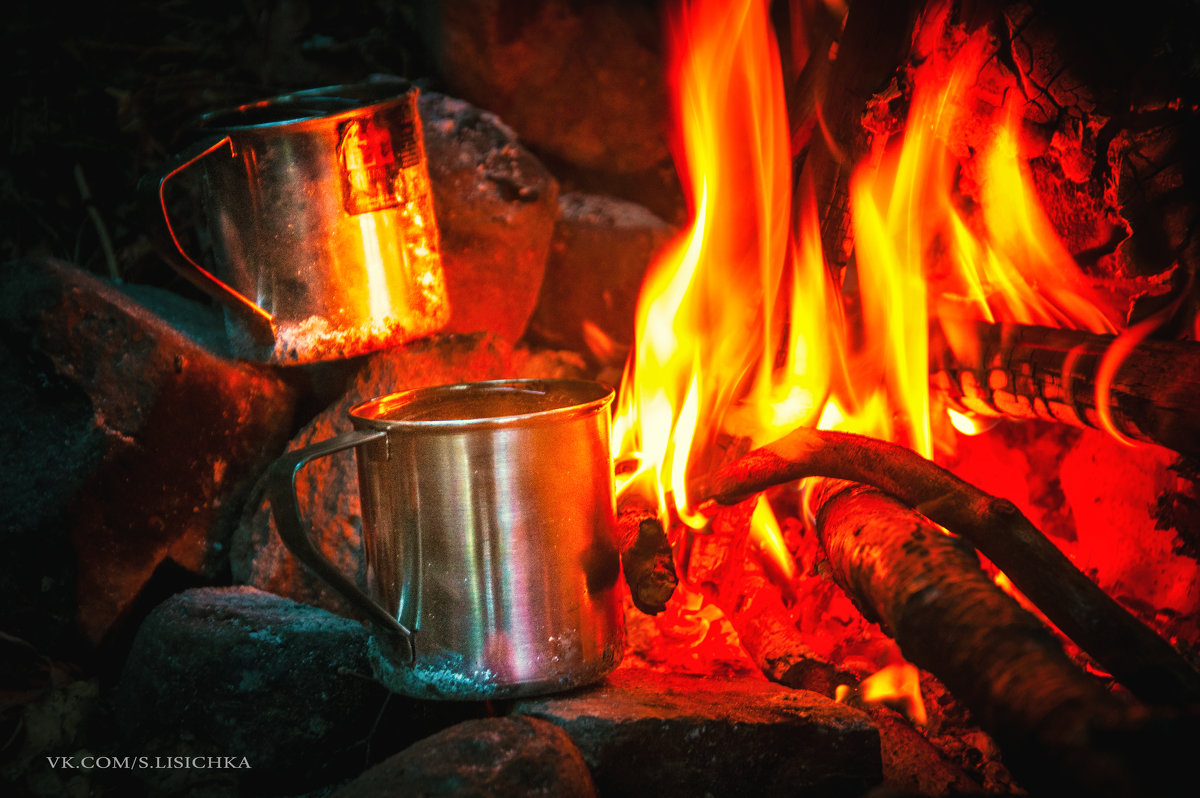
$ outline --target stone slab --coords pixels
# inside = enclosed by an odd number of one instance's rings
[[[602,684],[569,695],[517,702],[514,712],[548,720],[564,728],[582,751],[602,795],[665,798],[669,796],[792,796],[797,795],[858,796],[883,780],[879,733],[868,716],[813,692],[788,689],[761,679],[676,676],[638,668],[618,668]]]

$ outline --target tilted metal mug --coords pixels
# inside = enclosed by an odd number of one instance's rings
[[[367,617],[374,628],[376,677],[397,692],[423,698],[481,700],[534,695],[564,690],[599,680],[620,663],[625,641],[616,544],[614,482],[610,442],[612,388],[586,380],[500,380],[416,389],[373,399],[351,409],[352,432],[282,456],[271,469],[267,488],[279,535],[288,548]],[[356,452],[367,569],[367,594],[317,550],[306,531],[295,490],[295,474],[311,460],[350,447]]]
[[[157,199],[169,239],[168,260],[183,276],[224,304],[233,351],[244,358],[281,364],[306,363],[352,356],[427,335],[446,326],[449,313],[415,87],[399,78],[300,91],[205,114],[196,127],[200,142],[157,179]],[[212,246],[212,271],[186,250],[171,221],[166,192],[169,183],[192,167],[203,177],[201,194]]]

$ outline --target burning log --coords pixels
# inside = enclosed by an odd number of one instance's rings
[[[1168,795],[1182,765],[1170,759],[1194,743],[1163,742],[1160,732],[1195,740],[1194,725],[1173,715],[1153,716],[1144,707],[1107,691],[1102,684],[1076,666],[1041,622],[998,588],[979,566],[978,557],[962,539],[947,535],[924,517],[877,490],[861,485],[825,482],[818,488],[816,528],[830,560],[833,577],[867,615],[892,635],[909,661],[935,674],[971,711],[978,723],[996,737],[1015,771],[1035,789],[1083,789],[1091,795]]]
[[[737,633],[740,643],[765,676],[773,682],[796,689],[804,689],[834,697],[837,686],[858,682],[853,675],[840,670],[811,649],[783,602],[780,592],[761,571],[747,572],[742,589],[732,596],[715,596],[713,601],[722,611]]]
[[[1083,574],[1011,502],[991,496],[903,446],[848,433],[799,428],[788,435],[689,485],[691,495],[697,503],[712,499],[728,505],[769,487],[808,477],[819,476],[867,484],[889,494],[938,524],[965,538],[996,565],[1065,634],[1136,695],[1148,703],[1200,704],[1200,677],[1171,645],[1143,624]]]
[[[640,483],[628,486],[618,502],[617,525],[618,548],[625,579],[629,587],[634,605],[644,613],[655,616],[664,611],[678,581],[675,569],[673,553],[667,535],[658,516],[657,503],[651,495],[646,493]]]
[[[804,157],[804,175],[815,191],[821,222],[821,237],[824,250],[838,267],[844,266],[848,258],[850,229],[849,206],[850,165],[869,149],[869,136],[862,124],[862,118],[872,97],[886,86],[909,49],[913,22],[923,4],[923,0],[869,0],[851,5],[838,43],[837,56],[826,74],[821,54],[829,50],[828,40],[819,38],[813,42],[816,48],[793,93],[809,95],[808,102],[817,107],[826,127],[824,133],[815,135]],[[790,117],[797,120],[812,120],[813,114],[797,113],[801,100],[793,98]]]
[[[705,533],[683,535],[687,582],[699,586],[708,601],[718,607],[737,633],[742,647],[769,680],[791,688],[809,690],[833,697],[838,684],[851,684],[857,681],[852,674],[842,672],[811,649],[784,601],[779,585],[784,579],[772,579],[750,554],[752,517],[757,500],[752,499],[733,506],[720,508],[711,519]]]
[[[945,333],[935,330],[931,344],[931,384],[966,409],[990,416],[1057,421],[1080,427],[1105,428],[1105,414],[1118,432],[1137,440],[1155,443],[1185,454],[1200,455],[1200,343],[1144,339],[1125,352],[1120,338],[1079,331],[1024,325],[969,323],[952,325],[947,334],[971,342],[966,346],[952,346]],[[1113,365],[1106,364],[1105,357],[1121,359]],[[1100,377],[1107,369],[1111,374],[1107,381]]]

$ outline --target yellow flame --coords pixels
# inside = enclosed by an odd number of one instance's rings
[[[970,436],[979,435],[988,430],[995,423],[995,419],[989,419],[985,422],[973,413],[959,411],[953,408],[947,408],[947,413],[953,427],[961,433]]]
[[[778,54],[764,2],[702,0],[683,7],[674,27],[681,172],[694,214],[687,232],[652,263],[639,302],[636,339],[621,387],[614,449],[617,460],[635,459],[658,474],[664,506],[669,492],[682,519],[696,525],[704,521],[687,506],[686,481],[698,449],[702,452],[724,430],[725,416],[746,398],[750,383],[771,384],[774,356],[771,346],[779,341],[777,300],[787,251],[790,208],[790,162],[788,129]]]
[[[995,291],[994,302],[1007,310],[1003,319],[1025,323],[1079,328],[1101,333],[1114,330],[1113,324],[1100,309],[1085,278],[1058,236],[1038,200],[1018,145],[1020,126],[1016,105],[1011,104],[983,162],[985,176],[981,188],[982,208],[989,246],[985,260],[959,264],[965,270],[973,266],[977,270],[975,276]]]
[[[1128,446],[1135,446],[1137,442],[1126,435],[1118,428],[1112,412],[1112,383],[1120,367],[1135,347],[1158,328],[1176,310],[1173,304],[1132,325],[1115,338],[1106,350],[1102,358],[1096,374],[1096,405],[1100,426],[1117,440]]]
[[[751,520],[750,535],[751,542],[776,571],[787,581],[794,580],[797,571],[794,559],[784,543],[781,527],[765,495],[761,494],[757,497]]]
[[[924,726],[927,722],[927,714],[921,695],[918,668],[906,662],[887,666],[863,680],[860,687],[863,701],[868,704],[884,704],[894,708],[901,712],[915,724]]]

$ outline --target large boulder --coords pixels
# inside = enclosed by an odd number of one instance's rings
[[[423,92],[419,101],[451,316],[445,331],[463,333],[489,331],[514,344],[524,331],[541,286],[557,211],[558,184],[542,163],[518,142],[516,134],[494,115],[462,101],[432,92]]]
[[[60,261],[42,259],[10,264],[9,278],[0,301],[0,329],[5,332],[5,354],[32,383],[5,397],[6,473],[3,534],[8,552],[3,579],[5,615],[17,615],[8,631],[40,637],[38,603],[75,593],[78,628],[89,643],[99,643],[130,619],[153,577],[164,568],[187,574],[196,581],[217,579],[228,568],[228,544],[245,500],[263,468],[280,453],[292,432],[296,390],[270,368],[225,358],[188,336],[121,286]],[[74,574],[62,571],[65,563],[73,564]]]
[[[96,775],[112,794],[188,795],[294,795],[337,784],[384,758],[450,726],[489,714],[485,702],[424,702],[392,694],[370,677],[368,630],[359,622],[249,587],[196,588],[177,594],[153,609],[138,631],[120,678],[107,700],[116,736],[97,743],[91,754],[146,758],[127,774],[99,770]],[[123,777],[135,783],[116,784]]]
[[[517,4],[486,0],[452,3],[424,2],[418,4],[424,37],[444,81],[456,95],[499,115],[535,148],[580,167],[626,174],[647,170],[668,157],[665,130],[667,100],[661,51],[662,29],[658,6],[639,2],[591,3],[545,0]]]
[[[620,367],[634,339],[637,301],[648,267],[676,230],[641,205],[607,196],[571,192],[559,196],[559,216],[539,300],[529,327],[529,337],[547,346],[589,353],[599,364]]]
[[[176,595],[154,609],[139,629],[114,696],[113,715],[124,752],[146,756],[155,764],[186,756],[217,757],[223,766],[186,773],[151,767],[137,769],[139,777],[149,780],[152,793],[163,794],[165,778],[222,779],[239,784],[306,787],[354,774],[365,760],[370,736],[387,694],[368,678],[367,633],[360,623],[254,589],[244,588],[196,588]]]

